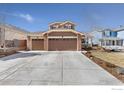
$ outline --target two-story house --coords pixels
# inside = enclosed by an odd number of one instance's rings
[[[49,24],[49,30],[45,32],[38,32],[32,33],[28,35],[27,46],[29,50],[45,50],[49,51],[64,50],[69,50],[80,51],[82,47],[82,44],[81,43],[84,38],[84,34],[76,31],[75,28],[75,24],[69,21],[64,21],[66,22],[56,22]]]
[[[102,32],[102,38],[100,40],[100,45],[106,49],[113,50],[119,50],[123,49],[123,39],[118,37],[118,31],[120,30],[115,30],[115,31],[111,29],[104,29]]]

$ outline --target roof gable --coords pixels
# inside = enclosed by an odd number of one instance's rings
[[[61,25],[68,24],[68,23],[72,25],[76,25],[72,22],[70,21],[66,21],[62,22],[54,22],[49,25],[49,26],[56,25]]]

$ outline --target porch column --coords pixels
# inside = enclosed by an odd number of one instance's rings
[[[110,40],[110,46],[112,46],[112,40]]]
[[[106,40],[104,40],[104,46],[106,46]]]
[[[101,47],[103,45],[103,41],[102,40],[99,44]]]
[[[122,46],[122,40],[119,40],[119,46]]]
[[[48,34],[49,33],[45,34],[44,39],[44,50],[48,51]]]
[[[82,46],[81,41],[81,36],[77,34],[77,51],[81,51],[81,44]]]
[[[31,36],[28,36],[27,41],[27,48],[28,50],[32,50],[32,40]]]

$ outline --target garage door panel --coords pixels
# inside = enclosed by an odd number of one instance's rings
[[[44,50],[44,40],[42,39],[33,39],[32,42],[32,50]]]
[[[49,39],[49,49],[50,51],[63,50],[77,50],[77,39]]]

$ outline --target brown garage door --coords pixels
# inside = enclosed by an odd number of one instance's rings
[[[42,39],[32,39],[32,50],[44,50],[44,40]]]
[[[77,39],[49,39],[49,50],[51,51],[55,51],[59,50],[61,51],[64,50],[62,51],[69,50],[77,50]]]

